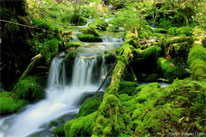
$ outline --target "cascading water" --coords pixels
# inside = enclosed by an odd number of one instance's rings
[[[104,56],[100,57],[96,56],[89,57],[81,56],[77,56],[74,62],[72,81],[71,83],[66,83],[66,78],[65,69],[66,71],[65,65],[63,61],[63,53],[54,58],[52,62],[49,74],[48,83],[48,87],[46,90],[47,95],[45,99],[33,105],[28,105],[25,111],[7,120],[4,119],[4,122],[1,121],[1,126],[0,130],[3,134],[0,136],[9,137],[24,137],[36,132],[40,131],[44,129],[43,124],[47,123],[52,120],[57,118],[60,116],[70,112],[77,112],[79,108],[76,103],[77,103],[83,93],[88,92],[95,92],[106,74],[108,69],[107,65],[104,60]],[[93,72],[98,71],[97,74]]]
[[[0,121],[0,137],[23,137],[30,136],[36,132],[40,132],[48,128],[48,124],[49,122],[58,118],[61,116],[72,113],[77,113],[79,109],[81,100],[85,94],[94,94],[104,79],[108,71],[112,67],[112,62],[106,59],[108,52],[115,52],[119,47],[122,43],[122,40],[118,38],[110,37],[107,35],[102,43],[84,43],[84,46],[75,50],[78,54],[74,61],[73,68],[67,68],[67,67],[64,61],[64,53],[57,55],[53,60],[50,67],[48,79],[48,85],[46,89],[46,98],[40,101],[35,104],[28,105],[24,108],[23,108],[21,113],[16,114],[1,118]],[[69,82],[66,76],[68,69],[73,69],[72,73],[71,82]],[[74,31],[75,37],[74,41],[78,40],[76,36],[81,31],[77,30],[78,31]],[[94,20],[90,20],[85,27],[89,25]],[[105,89],[107,81],[101,90]]]

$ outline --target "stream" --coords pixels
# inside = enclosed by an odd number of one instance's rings
[[[118,37],[114,37],[107,35],[102,35],[103,42],[97,43],[82,43],[85,45],[76,50],[77,54],[72,68],[67,68],[63,60],[65,53],[59,53],[53,60],[51,64],[48,77],[48,82],[47,87],[45,90],[46,94],[46,98],[36,103],[25,106],[19,113],[7,116],[0,119],[0,137],[31,137],[35,133],[43,131],[47,128],[50,121],[55,120],[62,116],[72,114],[78,113],[79,108],[83,98],[89,94],[94,94],[104,79],[107,73],[112,66],[113,62],[107,61],[107,57],[110,52],[114,53],[123,43],[122,38]],[[89,22],[84,26],[77,26],[74,32],[73,41],[79,41],[76,36],[77,34],[82,33],[78,30],[83,27],[87,27],[93,20],[89,20]],[[72,72],[71,82],[68,82],[66,75],[66,72],[73,68]],[[106,83],[101,90],[104,91],[106,87]],[[49,136],[48,134],[43,136]]]

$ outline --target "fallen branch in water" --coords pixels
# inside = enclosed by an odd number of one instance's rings
[[[114,63],[114,64],[107,74],[105,78],[102,82],[100,86],[96,92],[96,93],[100,91],[100,90],[103,86],[109,76],[113,70],[115,66],[117,63],[118,62]]]

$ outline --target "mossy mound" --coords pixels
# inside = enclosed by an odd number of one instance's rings
[[[0,94],[0,114],[3,115],[14,113],[16,112],[25,105],[28,104],[28,101],[23,99],[24,100],[16,99],[14,98],[12,94],[12,92],[10,92],[2,91]]]
[[[64,48],[73,48],[71,47],[77,48],[82,46],[82,43],[78,42],[72,42],[74,41],[70,42],[64,46],[66,47]]]
[[[122,94],[126,94],[130,95],[130,96],[135,94],[135,89],[138,85],[138,83],[137,82],[129,81],[120,81],[120,83],[119,92],[117,93]]]
[[[169,86],[165,88],[159,88],[158,84],[141,85],[135,90],[139,91],[133,100],[125,101],[123,102],[124,106],[128,107],[132,115],[132,120],[133,126],[135,130],[134,134],[137,134],[141,136],[145,136],[146,135],[151,136],[160,135],[163,133],[166,135],[172,132],[178,131],[179,132],[205,132],[206,128],[203,126],[206,122],[199,120],[205,117],[204,114],[204,107],[206,103],[204,99],[206,96],[205,92],[206,86],[204,82],[193,81],[190,79],[183,80],[178,80],[174,81],[174,83]]]
[[[105,31],[108,26],[108,24],[105,20],[104,18],[96,18],[98,19],[94,19],[96,20],[90,24],[89,23],[89,27],[94,27],[99,30],[104,31]]]
[[[20,99],[25,99],[31,101],[35,101],[43,98],[44,96],[44,90],[45,80],[40,77],[36,76],[28,76],[22,80],[19,81],[14,87],[13,92],[15,92],[15,98]]]
[[[95,37],[99,37],[100,35],[100,33],[93,27],[85,27],[87,28],[82,28],[81,31],[83,34],[91,34],[95,36]]]
[[[190,66],[192,73],[192,78],[198,80],[202,80],[206,79],[206,48],[205,48],[201,46],[194,46],[189,53],[188,57],[188,61],[187,61]]]
[[[90,114],[96,111],[97,109],[98,111],[98,108],[102,101],[103,95],[105,93],[101,92],[98,92],[98,93],[91,97],[85,100],[83,104],[80,108],[79,112],[78,113],[78,117],[85,116]]]
[[[83,42],[102,42],[102,39],[98,37],[93,36],[95,35],[89,34],[80,34],[79,36],[78,34],[78,39]]]
[[[163,77],[167,79],[167,80],[171,82],[173,80],[176,78],[182,78],[187,75],[185,69],[188,66],[184,65],[184,62],[177,64],[175,60],[174,59],[170,59],[161,57],[162,58],[158,58],[157,62],[158,66],[158,68],[163,75]]]
[[[180,28],[174,27],[172,27],[167,30],[167,34],[172,35],[181,35],[192,36],[193,30],[191,27],[178,27]]]
[[[73,137],[82,136],[80,137],[87,136],[91,136],[92,134],[92,130],[94,126],[95,118],[97,113],[95,112],[93,113],[92,113],[88,115],[83,117],[83,116],[76,119],[74,119],[70,121],[69,121],[65,124],[64,129],[66,137]]]
[[[164,49],[166,57],[167,56],[176,57],[176,56],[183,57],[187,57],[188,54],[190,49],[192,46],[193,42],[194,42],[192,37],[184,36],[177,36],[179,37],[174,37],[168,38],[162,41],[162,48]]]

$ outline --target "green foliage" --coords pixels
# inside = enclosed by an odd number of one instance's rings
[[[126,6],[126,0],[109,0],[109,4],[111,4],[114,9],[118,9],[122,8]]]
[[[19,31],[20,29],[18,25],[9,23],[6,23],[5,28],[11,32],[9,33],[15,33]],[[15,23],[19,23],[18,22],[16,18],[11,18],[10,21]]]
[[[12,94],[13,93],[4,91],[0,93],[0,113],[1,115],[10,114],[16,112],[21,108],[29,102],[26,100],[22,100],[13,98]]]
[[[83,34],[91,34],[95,36],[95,37],[99,37],[100,35],[98,31],[93,27],[85,27],[87,28],[82,28],[81,31]]]
[[[176,35],[177,31],[177,27],[172,27],[168,29],[167,33],[170,35]]]
[[[187,36],[191,36],[193,31],[191,27],[180,27],[179,29],[178,27],[176,31],[177,35],[185,34]]]
[[[29,76],[25,78],[24,79],[19,81],[15,86],[13,90],[14,93],[15,91],[15,98],[20,99],[25,99],[31,101],[35,101],[40,99],[43,98],[44,94],[43,86],[45,81],[39,77],[35,76]]]
[[[80,34],[79,36],[78,34],[78,39],[83,42],[100,42],[103,40],[101,38],[97,37],[93,36],[95,35],[89,34]]]
[[[81,106],[79,111],[78,113],[78,117],[85,116],[90,114],[94,112],[98,109],[100,104],[101,104],[103,96],[103,94],[99,92],[100,93],[98,93],[92,97],[89,98],[85,100],[85,101],[82,106]]]
[[[188,62],[189,64],[193,62],[193,60],[198,59],[205,61],[206,59],[206,48],[204,48],[201,46],[194,46],[190,51],[188,57]]]
[[[92,113],[84,117],[83,116],[76,119],[72,119],[74,120],[69,121],[65,124],[64,129],[66,137],[70,137],[83,136],[81,137],[86,136],[91,136],[93,127],[94,127],[94,124],[93,124],[97,113],[95,112],[93,113]]]
[[[172,21],[169,20],[164,18],[161,18],[159,22],[159,27],[162,28],[169,29],[167,28],[173,27]]]

